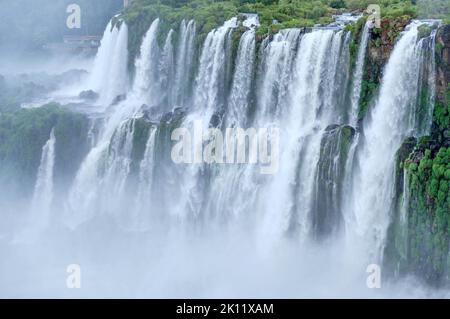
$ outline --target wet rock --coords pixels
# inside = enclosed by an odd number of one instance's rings
[[[111,104],[112,105],[116,105],[125,100],[127,96],[125,95],[127,94],[121,94],[123,95],[119,95],[115,97]]]
[[[349,154],[350,148],[355,132],[353,127],[346,125],[338,125],[334,124],[328,126],[323,134],[320,147],[320,155],[315,178],[315,185],[314,189],[315,205],[314,210],[316,213],[312,216],[313,232],[316,239],[321,239],[326,238],[340,229],[342,220],[342,209],[341,204],[344,187],[344,180],[345,168]]]
[[[81,92],[80,91],[79,98],[80,98],[84,100],[94,101],[98,99],[99,97],[98,93],[97,93],[92,90],[86,90]]]

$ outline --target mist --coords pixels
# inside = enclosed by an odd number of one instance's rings
[[[417,214],[418,191],[408,164],[417,158],[418,140],[434,139],[438,125],[434,110],[441,98],[440,69],[436,53],[446,25],[423,8],[421,20],[409,19],[399,29],[395,42],[374,50],[377,36],[361,10],[341,8],[333,18],[307,28],[281,23],[269,38],[258,33],[267,21],[258,13],[239,13],[212,23],[186,9],[187,3],[163,2],[175,13],[186,13],[167,17],[148,0],[134,1],[122,12],[123,1],[0,0],[0,72],[0,298],[450,298],[448,261],[437,257],[440,267],[417,264],[411,243]],[[205,162],[195,151],[218,137],[194,131],[199,122],[202,130],[232,135],[235,129],[280,129],[278,142],[264,148],[272,163],[276,158],[277,170],[262,175],[263,164],[251,161],[250,145],[262,145],[260,137],[243,137],[244,155],[235,163]],[[174,133],[177,128],[194,134],[188,144],[199,161],[191,163],[173,159]],[[82,28],[68,29],[66,7],[73,2],[81,5]],[[432,144],[428,160],[445,156]],[[376,67],[373,56],[381,59],[378,50],[390,51]],[[367,76],[381,79],[371,92]],[[67,36],[90,40],[68,44]],[[432,254],[421,246],[418,254]],[[441,241],[447,244],[447,232]]]

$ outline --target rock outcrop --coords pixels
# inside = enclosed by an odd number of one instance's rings
[[[437,66],[436,73],[437,76],[436,81],[436,96],[439,101],[444,101],[446,91],[448,90],[448,86],[450,83],[450,25],[445,25],[439,29],[437,34],[436,41],[436,62]]]

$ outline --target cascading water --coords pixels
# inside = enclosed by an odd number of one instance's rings
[[[359,103],[362,83],[365,60],[368,43],[370,32],[369,24],[365,22],[363,29],[360,40],[357,57],[355,62],[355,66],[351,96],[351,106],[350,119],[349,123],[354,127],[356,127],[358,116]]]
[[[190,79],[194,54],[194,42],[196,35],[196,25],[194,20],[190,20],[187,24],[185,20],[181,21],[180,33],[180,41],[177,49],[176,72],[173,93],[175,97],[174,99],[177,106],[184,106],[189,93],[190,88],[189,83],[191,82]]]
[[[418,30],[419,22],[414,21],[408,27],[396,45],[386,66],[377,103],[371,112],[369,120],[364,124],[364,134],[362,138],[361,147],[357,154],[358,168],[353,181],[352,204],[351,212],[354,219],[347,227],[349,233],[355,231],[357,235],[363,238],[364,248],[370,252],[370,258],[376,261],[380,261],[382,257],[387,228],[390,222],[390,214],[393,202],[395,155],[403,140],[412,134],[416,134],[418,124],[415,120],[420,69],[423,62],[423,40],[418,41]]]
[[[136,71],[132,95],[139,99],[144,103],[150,101],[152,97],[158,96],[159,92],[157,91],[158,87],[158,77],[157,79],[158,61],[160,51],[157,40],[157,34],[159,26],[159,18],[153,21],[142,42],[140,53],[140,57],[136,61],[135,65]]]
[[[240,19],[233,18],[209,32],[199,48],[195,21],[185,21],[167,32],[163,20],[154,19],[142,40],[140,52],[135,61],[135,77],[132,86],[127,85],[127,26],[123,22],[120,28],[108,26],[91,75],[91,88],[100,94],[99,104],[105,107],[101,120],[92,120],[88,136],[90,149],[77,171],[67,197],[62,200],[64,212],[62,220],[81,246],[90,240],[91,233],[111,228],[117,238],[127,237],[122,248],[120,239],[107,237],[101,249],[125,250],[123,263],[129,256],[138,272],[144,268],[142,282],[151,282],[150,289],[164,294],[168,282],[185,291],[202,291],[205,287],[192,282],[199,279],[229,288],[237,281],[246,282],[249,268],[257,282],[285,266],[284,287],[305,282],[313,286],[310,276],[328,288],[328,275],[320,282],[321,270],[329,271],[325,265],[332,263],[345,269],[345,279],[359,280],[360,263],[366,266],[366,259],[378,262],[381,258],[392,206],[395,155],[403,139],[411,135],[419,136],[429,132],[434,101],[434,30],[429,37],[418,39],[417,22],[412,23],[399,40],[385,69],[380,93],[368,117],[358,123],[358,111],[369,33],[367,25],[363,29],[355,65],[350,65],[351,34],[339,26],[284,29],[258,43],[258,17],[250,16],[239,29]],[[198,126],[203,129],[214,128],[223,134],[226,128],[280,128],[279,171],[266,175],[260,173],[260,163],[175,163],[171,155],[173,130],[180,127],[189,130]],[[55,158],[55,138],[54,131],[43,149],[33,202],[38,212],[52,212],[53,169]],[[215,260],[208,254],[222,247],[225,257]],[[234,273],[228,269],[237,259],[244,270]],[[193,150],[207,143],[195,139],[197,133],[194,129]],[[278,293],[281,284],[277,282],[271,288]],[[119,95],[125,95],[116,103],[110,104]],[[223,277],[215,281],[219,269]],[[241,31],[239,43],[234,36]],[[285,294],[297,293],[296,287]],[[91,255],[83,261],[89,265]],[[424,82],[429,90],[422,91]],[[190,260],[202,261],[190,265]]]
[[[128,55],[127,45],[128,39],[128,28],[125,23],[121,23],[120,27],[112,25],[111,21],[105,30],[101,44],[94,63],[94,67],[91,73],[87,89],[92,90],[99,94],[100,100],[96,103],[102,106],[107,106],[114,101],[117,97],[126,93],[128,82],[128,75],[127,71]]]
[[[315,180],[314,198],[313,201],[314,205],[313,209],[312,222],[313,232],[316,238],[329,237],[336,235],[336,232],[341,230],[341,225],[343,220],[342,205],[345,175],[347,173],[346,166],[354,135],[354,131],[352,127],[348,126],[330,125],[325,131],[320,146],[320,155]]]
[[[204,43],[199,63],[199,67],[193,101],[192,111],[184,121],[183,126],[187,128],[192,128],[197,122],[204,129],[208,128],[213,116],[217,112],[221,112],[225,106],[225,93],[227,92],[226,83],[228,83],[228,72],[230,64],[231,52],[231,33],[233,29],[237,27],[237,18],[232,18],[224,23],[224,25],[209,32]],[[196,218],[200,216],[205,194],[204,183],[205,167],[198,163],[183,168],[182,191],[182,197],[179,205],[177,205],[175,215],[185,216],[187,215]],[[201,141],[194,141],[194,149],[199,149]]]
[[[294,69],[294,79],[289,89],[290,101],[289,111],[279,124],[283,128],[281,141],[285,143],[281,145],[280,164],[280,171],[274,178],[267,192],[267,211],[264,217],[264,224],[261,231],[265,234],[271,234],[278,237],[288,231],[293,231],[302,238],[306,238],[311,229],[311,218],[313,203],[314,178],[320,153],[320,143],[323,131],[328,125],[333,124],[336,112],[336,106],[331,103],[332,94],[336,88],[335,79],[343,33],[332,30],[323,30],[319,29],[303,35],[300,41]],[[327,88],[327,93],[323,94],[322,88]],[[264,111],[266,107],[259,110]]]
[[[295,56],[299,38],[301,33],[301,29],[289,29],[282,30],[274,36],[274,39],[269,43],[262,43],[264,49],[260,83],[259,88],[258,114],[259,118],[264,118],[258,121],[265,122],[267,117],[276,116],[285,108],[287,91],[292,78],[292,67]]]
[[[103,178],[101,178],[100,187],[104,186],[108,188],[108,192],[102,192],[101,195],[105,197],[104,199],[100,197],[98,200],[107,207],[104,208],[100,206],[100,212],[110,212],[125,211],[122,209],[117,209],[123,205],[128,204],[124,197],[126,196],[125,189],[126,184],[130,171],[131,159],[135,126],[135,120],[131,120],[123,123],[121,125],[115,132],[109,145],[107,154],[104,155],[107,157],[102,159],[104,167],[104,171],[102,172]]]
[[[253,176],[253,167],[248,167],[245,165],[232,165],[229,167],[223,167],[212,172],[210,188],[210,192],[206,200],[205,209],[211,216],[218,217],[222,220],[229,221],[234,217],[240,217],[251,210],[255,202],[257,186],[252,180]],[[255,55],[255,31],[253,28],[244,32],[240,40],[236,60],[236,64],[232,86],[228,100],[228,105],[226,114],[225,127],[246,127],[249,123],[248,119],[250,99],[250,94],[253,82]]]
[[[152,206],[153,200],[152,202],[155,187],[154,182],[155,159],[156,148],[155,150],[156,142],[157,128],[153,126],[150,129],[149,136],[145,148],[144,154],[139,166],[139,174],[137,192],[132,212],[131,223],[131,228],[138,230],[147,230],[150,226],[153,217],[152,210],[147,209]]]
[[[418,46],[418,50],[420,50],[420,65],[418,86],[417,103],[414,120],[415,134],[417,136],[428,135],[431,129],[433,109],[434,111],[436,80],[436,73],[435,52],[436,30],[432,30],[430,35],[419,40]]]
[[[207,35],[200,58],[198,75],[196,81],[196,86],[194,96],[194,109],[206,114],[205,120],[209,121],[208,117],[211,117],[214,111],[223,108],[225,101],[223,97],[225,96],[227,79],[227,72],[229,65],[227,65],[231,56],[231,41],[230,37],[232,29],[237,26],[237,18],[232,18],[221,27],[212,31]]]
[[[155,19],[151,25],[143,40],[141,47],[141,55],[136,61],[136,75],[133,87],[126,100],[118,104],[105,123],[96,146],[92,149],[84,161],[76,177],[69,194],[68,202],[66,206],[66,222],[72,228],[94,216],[99,206],[109,207],[108,191],[101,187],[105,180],[101,173],[105,174],[107,181],[116,180],[114,188],[117,192],[121,190],[128,174],[129,157],[131,150],[130,140],[133,135],[128,128],[130,120],[142,104],[150,101],[152,96],[158,96],[156,76],[159,70],[158,65],[159,48],[157,42],[157,35],[159,19]],[[115,157],[115,152],[122,150],[122,141],[126,141],[125,154]],[[120,149],[114,148],[114,140]],[[112,158],[106,155],[112,151]],[[117,167],[116,160],[121,161]],[[126,170],[121,172],[120,168]]]
[[[160,76],[160,91],[164,93],[161,98],[161,102],[157,104],[162,104],[170,107],[169,110],[173,105],[173,96],[172,87],[174,72],[174,54],[173,37],[174,31],[171,29],[168,34],[163,48],[161,57],[160,62],[159,70]]]
[[[361,34],[357,57],[355,62],[354,73],[350,94],[350,105],[348,122],[354,129],[358,128],[358,124],[360,100],[363,77],[363,74],[368,46],[370,35],[370,24],[366,21]],[[342,194],[350,194],[352,187],[352,173],[354,169],[354,161],[357,149],[360,142],[360,132],[357,130],[347,154],[347,161],[345,167],[345,172],[342,185]],[[350,196],[344,196],[340,200],[344,203],[340,204],[348,209],[351,198]],[[343,214],[343,218],[347,218],[349,214]]]
[[[241,37],[236,60],[236,67],[234,75],[233,82],[228,104],[227,117],[227,127],[232,127],[236,125],[242,127],[246,125],[249,103],[254,66],[255,54],[255,29],[247,30]]]
[[[52,129],[49,140],[45,144],[42,149],[41,159],[38,171],[37,179],[31,204],[31,211],[34,213],[31,222],[35,225],[41,225],[36,228],[44,228],[49,224],[50,214],[53,198],[53,181],[55,157],[55,141],[56,143],[54,129]]]

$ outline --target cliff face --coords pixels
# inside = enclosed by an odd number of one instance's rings
[[[374,97],[375,96],[381,81],[383,68],[387,62],[394,47],[397,37],[404,29],[410,20],[410,16],[403,16],[395,19],[382,19],[380,28],[376,28],[372,29],[368,46],[368,50],[365,63],[365,69],[363,77],[363,81],[361,91],[359,118],[363,119],[369,109]]]
[[[369,67],[377,67],[379,70],[383,67],[389,58],[394,47],[396,40],[398,36],[404,29],[410,20],[410,16],[405,16],[395,19],[382,19],[380,28],[374,28],[371,34],[371,40],[369,44],[369,53],[368,57],[369,61]],[[380,74],[377,75],[380,77]]]
[[[55,178],[54,182],[58,189],[68,189],[69,185],[67,181],[73,178],[87,152],[88,144],[88,133],[89,129],[88,120],[84,115],[74,113],[62,108],[55,104],[49,104],[40,108],[24,109],[0,116],[0,184],[9,185],[8,189],[2,189],[0,196],[12,200],[16,200],[28,196],[33,192],[43,146],[49,138],[50,134],[53,128],[56,138],[55,169]]]
[[[439,143],[447,147],[450,147],[450,25],[446,25],[439,29],[436,39],[436,104],[434,113],[432,135]]]
[[[450,258],[449,254],[450,236],[450,197],[449,193],[450,179],[450,24],[439,28],[436,37],[436,98],[431,135],[420,138],[417,142],[413,140],[405,141],[403,148],[398,152],[404,155],[398,157],[396,183],[396,192],[397,204],[390,229],[388,244],[385,251],[387,262],[390,272],[400,276],[410,273],[415,274],[429,283],[437,285],[450,283]],[[405,150],[409,155],[405,157]]]
[[[446,91],[448,90],[448,86],[450,82],[450,25],[446,25],[439,29],[436,39],[436,60],[437,66],[436,91],[437,99],[440,101],[444,101]]]

